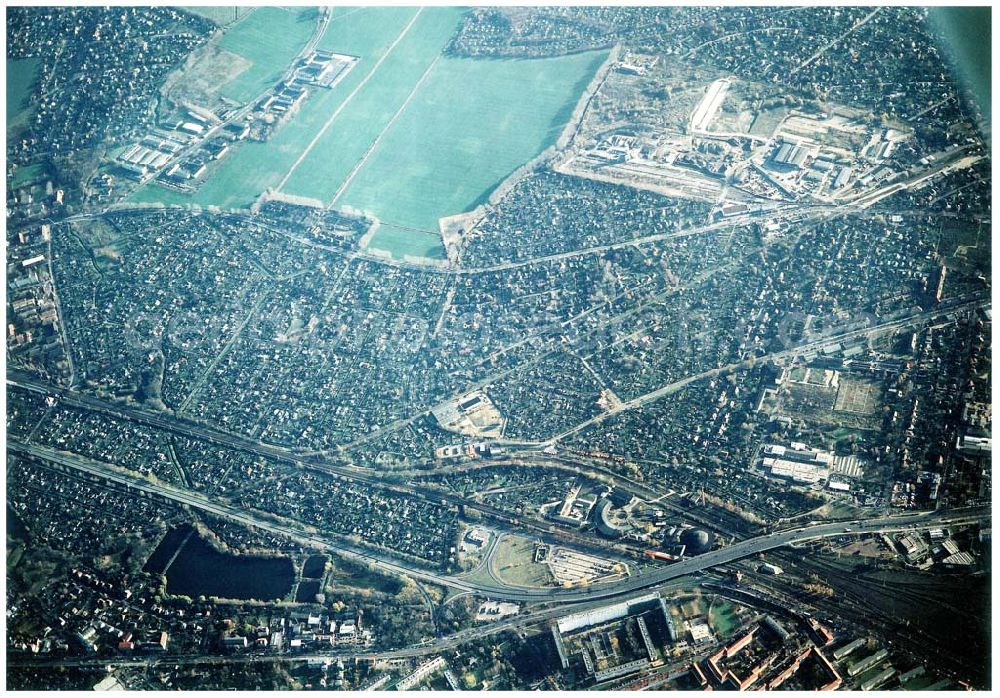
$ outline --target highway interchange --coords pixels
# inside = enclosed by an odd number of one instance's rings
[[[521,630],[549,618],[673,585],[689,585],[701,573],[760,553],[827,538],[981,522],[991,515],[986,506],[973,509],[890,516],[850,522],[813,522],[739,541],[701,555],[660,567],[648,567],[618,581],[569,588],[513,586],[494,575],[443,575],[399,560],[388,554],[356,545],[343,538],[265,513],[241,509],[186,489],[134,477],[125,470],[73,454],[11,440],[7,449],[112,486],[151,495],[289,538],[305,546],[328,551],[369,564],[385,572],[448,588],[452,597],[466,595],[544,605],[540,609],[492,624],[473,628],[399,650],[376,653],[380,657],[418,657],[450,649],[468,641],[506,630]],[[512,519],[509,513],[475,500],[406,482],[397,482],[369,469],[277,447],[177,415],[114,402],[50,384],[16,370],[8,370],[8,387],[53,397],[65,405],[106,414],[212,443],[379,487],[387,487],[414,496],[474,511],[499,530],[517,529],[545,540],[552,527],[529,519]],[[634,409],[667,395],[688,382],[731,371],[741,364],[733,364],[666,386],[621,405],[615,412],[606,412],[546,442],[513,444],[511,466],[531,464],[588,471],[601,470],[597,465],[543,452],[544,447],[622,410]],[[972,307],[990,307],[989,300],[969,296],[928,312],[911,313],[873,325],[841,331],[770,354],[767,359],[778,361],[816,351],[829,344],[909,326],[933,322]],[[207,664],[233,660],[219,657],[158,657],[131,661],[140,666],[165,662]],[[618,474],[608,474],[617,485],[647,496],[647,486],[626,481]],[[563,534],[564,541],[589,546],[575,534]],[[600,540],[606,554],[614,555],[614,545]],[[239,661],[257,661],[253,655]]]
[[[11,439],[7,451],[86,480],[93,486],[113,488],[160,499],[285,537],[307,547],[354,559],[389,573],[446,588],[450,599],[469,596],[530,603],[529,609],[518,615],[395,650],[297,654],[287,659],[324,661],[344,656],[365,659],[413,658],[435,654],[502,631],[520,631],[556,617],[657,590],[678,589],[702,582],[706,573],[739,560],[818,541],[978,523],[987,526],[991,513],[989,506],[891,515],[845,521],[800,521],[741,540],[734,538],[707,553],[659,566],[646,565],[621,580],[570,587],[524,587],[506,582],[491,566],[500,538],[495,535],[476,571],[455,575],[441,574],[373,548],[352,543],[344,537],[179,486],[139,477],[116,464],[96,461],[80,455]],[[324,453],[282,448],[174,413],[155,411],[104,399],[51,384],[19,371],[7,372],[8,387],[57,398],[63,405],[103,414],[288,464],[455,507],[502,533],[515,530],[544,541],[554,527],[531,517],[512,518],[510,513],[479,500],[409,482],[400,473],[386,474],[352,465],[341,457],[326,458]],[[638,410],[695,382],[727,374],[761,360],[780,364],[841,342],[934,323],[967,309],[991,307],[988,298],[962,297],[928,312],[916,310],[862,327],[836,328],[828,335],[684,377],[626,401],[537,442],[497,442],[512,448],[508,458],[489,462],[493,465],[572,469],[592,473],[600,469],[598,464],[546,449],[627,410]],[[957,146],[932,165],[902,173],[881,185],[838,200],[816,198],[811,204],[791,203],[667,233],[481,267],[435,266],[436,273],[458,276],[487,274],[653,244],[666,239],[707,234],[764,219],[781,221],[787,226],[867,210],[898,192],[917,189],[932,179],[976,163],[985,156],[967,154],[968,146]],[[15,658],[14,665],[143,667],[182,664],[191,666],[266,661],[275,655],[205,656],[166,655],[142,657]],[[295,237],[296,242],[384,265],[428,269],[426,264],[378,257],[363,250],[345,251]],[[403,427],[430,413],[433,407],[420,404],[419,411],[335,451],[340,457],[349,447]],[[607,557],[615,556],[617,545],[566,531],[563,539],[583,549],[603,547]],[[660,495],[644,485],[607,471],[605,479],[649,499]],[[326,31],[333,14],[325,11],[296,61],[312,52]],[[209,128],[206,137],[247,115],[256,99]],[[61,219],[83,220],[130,207],[103,207],[99,210]],[[684,512],[685,520],[725,531],[725,521],[703,523],[695,511]],[[826,44],[791,72],[809,65],[833,44]],[[309,152],[308,147],[284,176],[283,185]],[[335,113],[316,136],[315,143],[336,119]],[[64,346],[69,346],[63,323],[58,323]],[[77,384],[70,354],[70,385]],[[398,43],[414,23],[416,16],[397,39]],[[196,144],[179,153],[178,160],[195,148]],[[53,291],[58,317],[64,316]],[[346,101],[365,85],[367,76]],[[51,278],[51,245],[47,256]],[[493,373],[483,383],[497,380]],[[265,225],[276,234],[288,234]],[[423,474],[448,470],[440,467]],[[662,506],[679,508],[667,501]]]
[[[273,516],[238,508],[180,488],[137,478],[122,469],[65,452],[10,440],[7,445],[10,452],[32,457],[52,467],[68,469],[80,475],[101,481],[107,486],[158,497],[286,537],[310,548],[332,551],[338,555],[368,563],[388,573],[402,575],[448,588],[451,596],[476,595],[492,599],[534,603],[542,607],[529,612],[435,638],[403,648],[377,652],[352,651],[280,657],[304,661],[328,661],[337,657],[364,659],[412,658],[431,655],[504,631],[520,632],[543,621],[645,593],[688,587],[699,582],[705,571],[768,551],[823,539],[981,522],[990,518],[990,508],[982,507],[903,514],[862,520],[830,522],[814,521],[751,538],[661,567],[646,568],[622,580],[574,588],[522,587],[509,584],[495,576],[443,575],[402,563],[385,555],[362,549],[343,540]],[[268,661],[278,656],[253,654],[240,656],[152,656],[141,658],[59,658],[18,658],[17,666],[94,666],[143,667]],[[489,568],[497,540],[493,540],[481,566]]]
[[[403,575],[458,591],[477,594],[488,598],[524,602],[569,603],[607,599],[630,593],[774,549],[824,538],[974,523],[990,517],[989,507],[914,513],[845,522],[815,522],[754,537],[661,567],[647,569],[617,581],[575,588],[522,587],[490,580],[444,575],[397,561],[384,554],[368,551],[308,528],[267,515],[238,508],[174,486],[137,478],[120,469],[72,454],[44,447],[8,440],[9,451],[68,468],[129,490],[154,495],[222,517],[287,537],[307,546],[331,551],[343,556],[362,560],[390,573]]]
[[[296,655],[287,658],[325,660],[338,656],[364,658],[399,658],[429,656],[505,630],[518,632],[551,618],[657,590],[692,586],[705,572],[744,558],[821,539],[984,522],[991,515],[988,507],[915,513],[853,521],[811,522],[737,541],[704,554],[659,567],[646,567],[623,579],[574,588],[514,586],[495,575],[443,575],[400,560],[386,553],[358,546],[342,538],[269,514],[240,508],[180,487],[136,477],[124,469],[46,447],[9,440],[9,452],[28,456],[50,467],[69,471],[107,486],[157,497],[285,537],[310,548],[324,550],[368,564],[387,573],[446,588],[451,598],[470,595],[492,599],[532,603],[535,609],[485,626],[478,626],[396,650],[381,652]],[[287,450],[168,413],[121,404],[56,386],[16,371],[8,371],[8,388],[26,390],[58,399],[63,404],[139,423],[345,478],[476,511],[497,530],[518,530],[545,540],[552,527],[529,519],[512,519],[509,513],[473,499],[404,482],[394,482],[372,470]],[[776,360],[818,349],[827,343],[932,321],[970,307],[989,307],[989,301],[964,297],[945,307],[839,333],[790,348],[772,358]],[[545,444],[523,444],[519,452],[512,451],[511,466],[532,464],[583,471],[601,471],[597,464],[542,452]],[[212,664],[233,661],[234,657],[165,656],[114,660],[115,665],[134,666]],[[616,485],[648,497],[648,486],[609,474]],[[639,399],[630,408],[663,396],[667,386]],[[42,666],[55,660],[23,658],[17,664]],[[241,662],[267,661],[271,655],[252,655],[236,658]],[[88,666],[96,660],[86,658],[70,660],[80,666]],[[613,544],[601,541],[606,553],[613,555]],[[483,561],[488,572],[495,547]]]

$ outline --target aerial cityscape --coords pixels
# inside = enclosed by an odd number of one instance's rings
[[[984,690],[991,684],[991,241],[990,8],[860,7],[558,7],[15,6],[6,8],[6,508],[5,687],[10,690]]]

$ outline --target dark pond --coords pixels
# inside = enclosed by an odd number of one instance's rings
[[[27,529],[11,508],[6,506],[7,526],[7,535],[24,541],[29,540],[29,534]]]
[[[301,603],[315,603],[316,599],[316,595],[320,592],[320,581],[316,580],[312,581],[301,581],[298,588],[295,601]]]
[[[169,531],[148,559],[142,571],[155,575],[162,575],[167,565],[180,546],[193,529],[186,524]]]
[[[327,561],[327,557],[323,555],[312,555],[304,563],[301,577],[306,578],[317,579],[323,576],[325,566]]]
[[[190,527],[182,526],[167,535],[147,562],[148,572],[166,566],[167,592],[176,595],[184,595],[196,598],[201,595],[244,600],[274,600],[284,598],[291,589],[294,579],[294,569],[291,559],[286,557],[257,557],[234,555],[221,552],[196,534],[189,536]]]

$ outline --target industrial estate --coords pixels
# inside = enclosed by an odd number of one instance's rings
[[[639,690],[959,690],[991,687],[991,126],[953,37],[958,14],[904,7],[7,7],[6,330],[6,685],[8,689]]]

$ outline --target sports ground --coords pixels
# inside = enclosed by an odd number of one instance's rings
[[[267,188],[369,212],[383,222],[370,245],[398,256],[442,256],[436,220],[474,208],[511,172],[534,157],[557,138],[584,88],[607,55],[601,52],[537,60],[478,60],[444,57],[441,53],[461,21],[462,8],[337,8],[319,47],[361,58],[355,68],[331,90],[317,89],[291,121],[283,125],[267,143],[243,143],[192,197],[150,186],[139,192],[137,200],[245,208]],[[251,50],[232,41],[254,42],[253,33],[243,32],[224,47],[247,57]],[[234,32],[259,13],[260,9],[231,27]],[[257,87],[246,77],[247,93]],[[289,62],[272,67],[279,74]],[[252,57],[256,67],[268,61]]]

